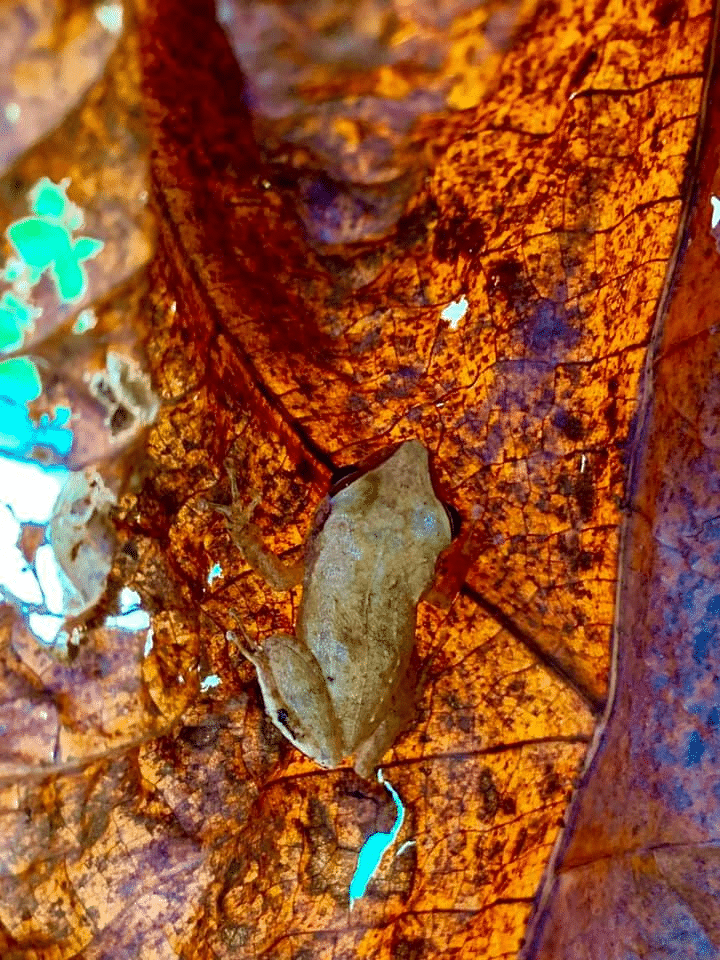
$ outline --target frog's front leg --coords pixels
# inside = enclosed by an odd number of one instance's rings
[[[304,561],[288,565],[264,546],[259,528],[250,519],[260,499],[257,495],[246,509],[242,505],[235,475],[229,465],[226,464],[231,484],[232,503],[228,506],[212,502],[204,501],[207,506],[223,514],[226,518],[228,530],[235,545],[242,554],[249,565],[262,576],[271,588],[279,592],[286,591],[297,585],[302,581],[304,573]]]
[[[236,643],[245,657],[255,666],[266,710],[272,721],[285,737],[306,755],[325,767],[335,767],[341,762],[344,753],[340,737],[340,729],[319,664],[309,649],[294,636],[282,633],[269,635],[259,647],[254,647],[243,629],[244,643],[230,630],[228,637]]]

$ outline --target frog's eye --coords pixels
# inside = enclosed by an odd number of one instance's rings
[[[329,495],[332,497],[362,477],[372,473],[394,455],[402,443],[382,449],[363,459],[360,463],[350,464],[335,470],[332,475]]]
[[[332,497],[349,485],[363,473],[356,464],[339,468],[333,472],[329,490],[329,495]]]
[[[462,522],[461,515],[454,506],[443,502],[443,506],[448,517],[450,524],[452,539],[456,539],[460,532],[462,527]]]

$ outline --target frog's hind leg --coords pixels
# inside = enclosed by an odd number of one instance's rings
[[[340,764],[344,755],[338,724],[321,669],[311,652],[299,644],[295,636],[279,633],[267,637],[259,648],[254,646],[243,629],[244,644],[233,633],[228,636],[239,648],[245,657],[255,666],[266,710],[273,723],[297,748],[323,766],[334,767]]]

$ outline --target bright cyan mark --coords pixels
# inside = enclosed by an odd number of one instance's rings
[[[57,185],[43,176],[28,194],[33,215],[13,222],[7,229],[7,235],[17,255],[8,266],[3,276],[9,282],[19,283],[21,279],[32,287],[37,283],[44,272],[48,271],[55,285],[58,295],[63,302],[72,302],[81,298],[87,290],[87,278],[81,263],[98,255],[105,245],[102,241],[89,236],[73,237],[73,232],[83,225],[84,217],[79,207],[68,199],[66,194],[69,178]],[[18,275],[17,260],[24,268],[25,278]]]
[[[37,424],[30,419],[25,400],[34,399],[38,394],[33,391],[39,385],[35,380],[36,372],[33,365],[13,369],[16,359],[0,363],[0,449],[21,456],[30,456],[36,446],[48,446],[53,448],[62,456],[68,454],[72,445],[73,433],[68,425],[71,414],[69,408],[59,407],[53,420],[46,414],[42,415]],[[7,367],[9,376],[4,375]],[[24,393],[24,400],[20,400]]]
[[[26,358],[20,357],[0,362],[0,398],[11,398],[19,403],[24,404],[36,399],[41,394],[41,385],[38,373],[34,363]]]
[[[464,295],[457,300],[450,303],[441,313],[441,318],[447,322],[451,329],[456,329],[460,321],[464,316],[468,307],[468,301]]]
[[[73,327],[73,333],[77,334],[81,334],[94,327],[97,322],[97,317],[95,313],[92,309],[85,309],[79,313]]]
[[[21,114],[21,107],[15,102],[9,102],[5,107],[4,113],[7,120],[11,125],[15,125],[19,121]]]
[[[358,863],[349,888],[349,896],[350,910],[354,905],[355,901],[363,896],[371,879],[375,875],[384,854],[394,841],[398,835],[404,819],[404,808],[399,796],[392,786],[383,778],[382,771],[378,769],[378,781],[383,783],[393,798],[397,809],[397,814],[394,826],[391,831],[387,833],[379,832],[371,835],[361,849],[358,858]]]
[[[111,33],[120,33],[123,23],[123,8],[121,3],[108,3],[98,6],[95,10],[95,16],[104,28]]]
[[[710,199],[712,208],[711,223],[711,229],[714,230],[720,223],[720,199],[713,194]]]
[[[34,307],[6,291],[0,299],[0,350],[10,350],[21,345],[26,331],[32,328],[34,321],[43,313],[40,309]]]

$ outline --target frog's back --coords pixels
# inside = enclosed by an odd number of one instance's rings
[[[322,520],[309,547],[301,615],[298,620],[298,631],[320,665],[341,728],[346,753],[351,753],[376,728],[399,684],[404,680],[414,644],[417,602],[432,581],[437,555],[450,541],[449,524],[443,508],[435,496],[430,483],[411,499],[407,498],[407,506],[382,496],[382,486],[369,473],[323,507]]]
[[[321,667],[332,703],[342,730],[342,738],[348,754],[366,738],[382,717],[382,711],[406,673],[414,642],[417,600],[408,588],[405,571],[381,553],[371,562],[366,555],[357,556],[335,544],[319,553],[314,576],[306,585],[303,597],[301,625],[303,637]]]

